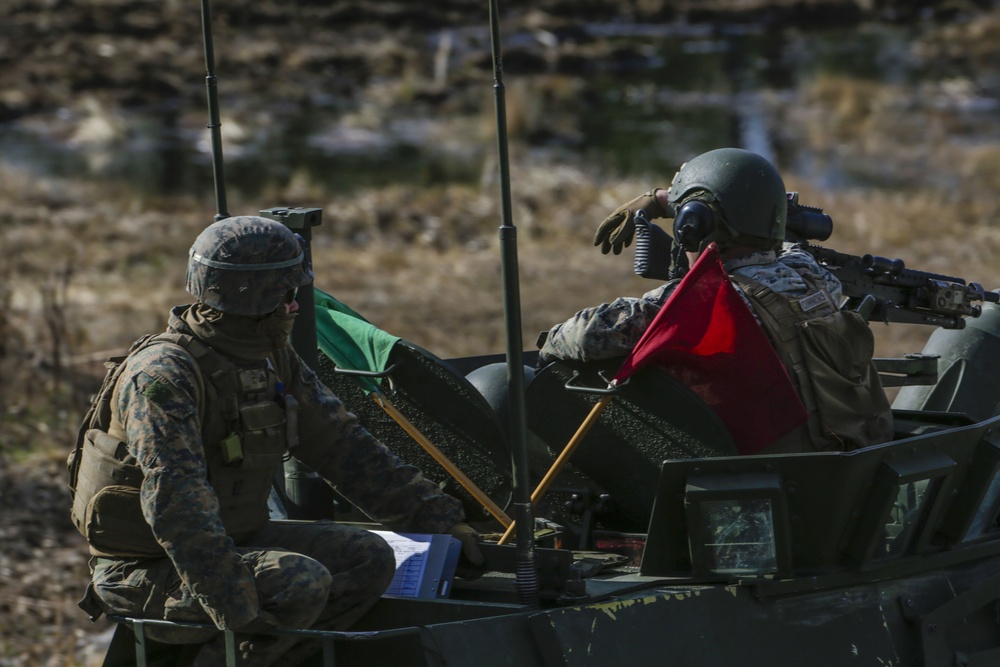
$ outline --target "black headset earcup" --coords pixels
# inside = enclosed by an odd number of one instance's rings
[[[702,242],[713,234],[715,225],[715,215],[711,208],[705,203],[699,200],[691,200],[682,205],[675,216],[673,229],[675,242],[687,252],[695,252],[699,250]]]

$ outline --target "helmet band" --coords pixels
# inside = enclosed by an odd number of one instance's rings
[[[224,270],[252,271],[269,270],[292,267],[301,263],[304,259],[304,253],[300,252],[296,257],[286,261],[258,264],[240,264],[210,259],[198,253],[194,252],[193,249],[188,254],[194,261],[213,268]]]

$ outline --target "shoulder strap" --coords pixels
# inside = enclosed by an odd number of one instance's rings
[[[779,318],[783,321],[790,317],[800,321],[826,316],[840,308],[821,279],[805,269],[796,270],[810,289],[809,294],[801,297],[793,297],[774,291],[768,286],[749,277],[734,273],[729,277],[746,295],[754,303],[769,309],[774,308],[774,313],[780,313]]]
[[[757,281],[734,273],[731,278],[740,288],[754,307],[755,314],[775,347],[776,351],[790,373],[794,374],[801,362],[801,355],[797,353],[795,325],[803,319],[800,313],[792,304],[791,300]]]
[[[219,436],[232,429],[232,423],[239,419],[239,391],[237,386],[236,369],[235,365],[202,341],[192,336],[184,336],[184,340],[179,342],[195,360],[199,373],[200,402],[199,413],[202,417],[202,434],[206,444],[212,439],[212,435]]]

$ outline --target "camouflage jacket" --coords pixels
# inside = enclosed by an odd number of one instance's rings
[[[540,353],[542,363],[555,359],[592,361],[628,355],[655,317],[677,284],[673,281],[653,289],[639,298],[621,297],[609,303],[581,310],[568,320],[551,328]],[[841,284],[834,275],[818,265],[810,254],[790,244],[786,244],[778,255],[774,251],[758,252],[724,262],[729,275],[737,274],[748,277],[780,293],[792,296],[802,296],[811,290],[796,269],[807,269],[821,276],[833,299],[838,302],[842,299]]]
[[[202,442],[202,419],[198,407],[201,399],[195,362],[183,349],[172,345],[158,345],[143,349],[131,357],[117,385],[112,410],[125,435],[129,452],[138,462],[144,475],[139,494],[144,517],[180,576],[219,627],[238,627],[258,616],[259,602],[252,573],[238,555],[233,537],[227,534],[220,518],[218,498],[209,481],[205,447],[217,445]],[[463,519],[461,504],[424,478],[416,468],[406,465],[359,425],[358,421],[287,345],[269,354],[284,392],[298,400],[298,442],[293,454],[369,514],[394,527],[425,532],[444,532]],[[194,334],[184,318],[184,306],[172,311],[168,331]]]

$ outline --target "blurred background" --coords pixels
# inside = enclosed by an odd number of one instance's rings
[[[740,146],[770,158],[803,203],[822,207],[835,221],[829,248],[903,258],[908,267],[967,278],[998,288],[1000,161],[1000,2],[981,0],[509,0],[500,2],[515,225],[518,232],[525,342],[586,306],[655,287],[632,274],[631,253],[605,257],[591,244],[595,227],[615,206],[653,187],[666,187],[680,163],[713,147]],[[0,521],[0,665],[97,665],[108,625],[90,623],[75,605],[88,577],[84,544],[69,523],[63,464],[108,355],[123,352],[140,334],[162,330],[169,307],[189,300],[183,289],[187,248],[215,213],[199,2],[195,0],[6,0],[0,10]],[[313,230],[316,283],[384,329],[446,357],[503,352],[504,337],[497,229],[501,224],[487,0],[437,0],[432,3],[347,0],[214,0],[212,7],[229,213],[248,214],[277,206],[322,207],[324,223]],[[930,328],[874,325],[880,357],[920,351]]]

